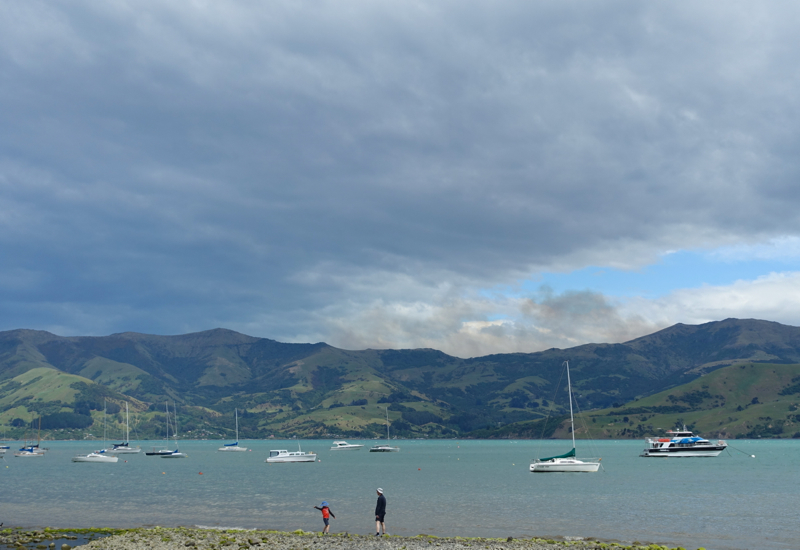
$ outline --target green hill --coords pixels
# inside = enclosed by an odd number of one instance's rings
[[[163,437],[165,400],[178,403],[181,432],[189,437],[232,438],[234,407],[240,410],[240,438],[292,435],[307,437],[373,437],[385,433],[385,410],[388,406],[394,434],[410,437],[534,437],[538,421],[567,414],[566,392],[556,392],[564,360],[570,360],[573,385],[581,407],[591,411],[592,425],[604,437],[637,437],[651,429],[668,428],[680,420],[707,432],[735,436],[746,432],[786,436],[794,433],[788,421],[790,394],[780,394],[800,372],[800,329],[766,321],[730,319],[696,326],[678,325],[622,344],[589,344],[572,348],[461,359],[432,349],[344,351],[325,344],[287,344],[221,329],[176,336],[162,336],[126,333],[100,337],[62,337],[41,331],[23,330],[0,332],[0,425],[15,437],[33,417],[59,414],[51,422],[84,424],[88,416],[96,422],[106,401],[112,430],[121,430],[121,410],[128,401],[137,438]],[[735,370],[755,376],[753,395],[742,380],[729,380],[722,386],[741,388],[733,392],[712,389],[708,381]],[[786,407],[771,414],[763,384],[773,388]],[[89,431],[76,427],[50,435],[75,437]],[[784,430],[777,434],[773,419],[780,419]],[[564,428],[557,428],[554,436],[564,435]]]
[[[593,437],[642,437],[646,435],[658,435],[669,429],[684,425],[708,437],[730,438],[741,437],[753,438],[764,437],[800,437],[800,364],[745,363],[722,368],[684,385],[627,404],[618,408],[592,412],[587,415],[591,419],[590,430]]]

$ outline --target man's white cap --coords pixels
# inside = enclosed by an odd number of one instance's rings
[[[383,492],[384,492],[382,488],[378,488],[377,491],[379,493],[383,494]]]

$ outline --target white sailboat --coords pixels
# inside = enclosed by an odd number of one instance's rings
[[[124,443],[114,444],[112,449],[106,451],[113,454],[136,454],[141,452],[141,448],[137,446],[138,447],[129,447],[129,413],[128,404],[126,401],[126,435]]]
[[[387,439],[387,444],[381,444],[374,446],[369,449],[369,452],[399,452],[401,448],[393,446],[389,444],[390,439],[389,430],[388,407],[387,405],[386,410]]]
[[[530,466],[530,471],[535,473],[556,472],[597,472],[600,466],[600,459],[588,459],[580,460],[576,458],[576,452],[574,422],[572,399],[571,384],[568,361],[565,361],[568,385],[569,402],[570,410],[570,422],[572,438],[572,449],[565,454],[539,459],[535,459]]]
[[[218,451],[229,452],[243,451],[247,451],[247,448],[239,446],[238,429],[238,409],[235,409],[236,440],[234,443],[226,444],[218,449]]]
[[[103,423],[104,435],[103,439],[104,443],[103,449],[83,455],[77,455],[72,458],[72,462],[85,462],[108,463],[114,463],[118,462],[118,457],[107,454],[107,450],[105,449],[106,431],[106,406],[104,400],[104,408]]]
[[[39,418],[39,431],[37,437],[37,444],[33,446],[32,442],[28,445],[27,436],[27,429],[26,432],[26,441],[25,446],[14,452],[14,457],[40,457],[44,456],[46,450],[40,448],[41,415]],[[32,428],[33,421],[32,420],[31,426]]]
[[[179,451],[178,446],[178,434],[177,411],[177,406],[174,402],[174,409],[175,429],[176,449],[168,454],[161,454],[160,457],[163,458],[188,458],[188,455]]]

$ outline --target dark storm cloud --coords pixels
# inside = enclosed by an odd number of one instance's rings
[[[791,23],[798,14],[794,4],[711,3],[700,5],[609,3],[349,2],[343,3],[1,2],[0,11],[0,230],[3,328],[39,327],[84,334],[128,330],[171,333],[221,326],[284,339],[327,338],[330,325],[386,304],[445,304],[483,288],[510,283],[539,269],[573,268],[591,263],[632,267],[644,264],[666,249],[749,242],[798,233],[797,182],[798,103],[796,65],[798,39]],[[492,316],[483,306],[466,309],[483,317]],[[389,333],[375,340],[402,341]]]

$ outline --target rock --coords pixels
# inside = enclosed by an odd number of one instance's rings
[[[61,550],[71,550],[72,547],[68,544],[65,543],[61,545]]]

